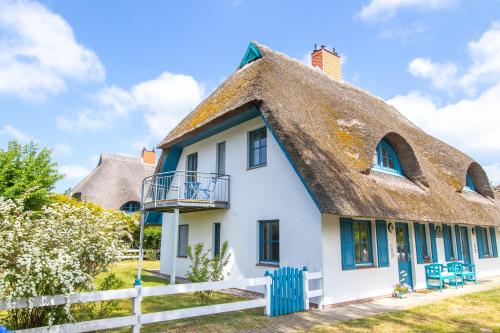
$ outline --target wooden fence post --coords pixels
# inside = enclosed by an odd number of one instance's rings
[[[309,309],[309,288],[308,275],[309,273],[307,267],[304,266],[303,269],[303,282],[302,280],[303,285],[303,289],[304,305],[304,310],[308,311]]]
[[[265,275],[267,278],[267,279],[265,287],[265,315],[269,317],[270,315],[271,317],[271,296],[272,298],[271,287],[272,279],[269,272],[267,270],[265,274]]]
[[[137,320],[136,324],[132,326],[132,333],[140,333],[141,327],[141,313],[142,293],[142,285],[135,285],[137,292],[138,293],[136,297],[134,297],[132,310],[133,314],[133,315],[137,316]]]

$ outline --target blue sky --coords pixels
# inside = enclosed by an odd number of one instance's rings
[[[235,0],[215,1],[66,1],[56,0],[37,2],[0,0],[0,148],[13,138],[26,142],[31,140],[54,150],[54,156],[66,178],[56,186],[61,191],[74,185],[95,166],[100,153],[107,152],[138,156],[141,146],[152,147],[184,116],[236,69],[250,40],[255,40],[305,62],[315,43],[334,47],[343,57],[343,79],[387,100],[429,133],[463,150],[481,163],[494,183],[500,183],[500,1],[456,0],[276,1]]]

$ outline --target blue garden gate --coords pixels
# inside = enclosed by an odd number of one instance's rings
[[[308,270],[306,266],[301,270],[297,268],[287,267],[283,267],[278,269],[277,269],[272,273],[266,271],[265,276],[269,276],[272,278],[271,291],[271,316],[278,316],[296,312],[303,311],[304,307],[303,273]]]

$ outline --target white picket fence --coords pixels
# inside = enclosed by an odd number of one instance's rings
[[[94,302],[124,299],[133,299],[132,316],[118,317],[72,323],[13,331],[18,333],[59,332],[84,332],[132,326],[132,333],[140,332],[141,325],[187,318],[236,311],[261,307],[265,307],[265,315],[271,315],[271,276],[264,277],[214,282],[195,283],[147,287],[137,286],[133,288],[126,289],[81,293],[72,295],[40,296],[29,299],[20,299],[12,303],[0,302],[0,310],[14,309]],[[235,288],[261,287],[265,287],[264,298],[228,303],[142,314],[141,309],[141,304],[143,297],[168,295]],[[322,288],[309,290],[309,281],[323,278],[321,272],[309,272],[303,277],[304,299],[305,310],[309,310],[309,299],[317,297],[322,298]],[[321,306],[321,300],[317,303]]]
[[[138,249],[128,249],[130,250],[126,250],[122,251],[122,255],[118,258],[121,260],[132,260],[139,259],[139,254],[140,250]],[[143,250],[144,259],[145,257],[149,260],[159,260],[160,256],[160,250]]]

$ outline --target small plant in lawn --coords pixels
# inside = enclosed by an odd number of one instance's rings
[[[224,279],[226,275],[224,270],[228,263],[231,255],[228,252],[228,244],[226,240],[222,245],[219,255],[210,258],[210,251],[204,249],[204,243],[198,243],[193,246],[195,247],[188,246],[187,253],[188,258],[191,262],[186,277],[190,282],[195,283],[199,282],[220,281]],[[207,304],[213,299],[213,291],[195,292],[201,304]]]

